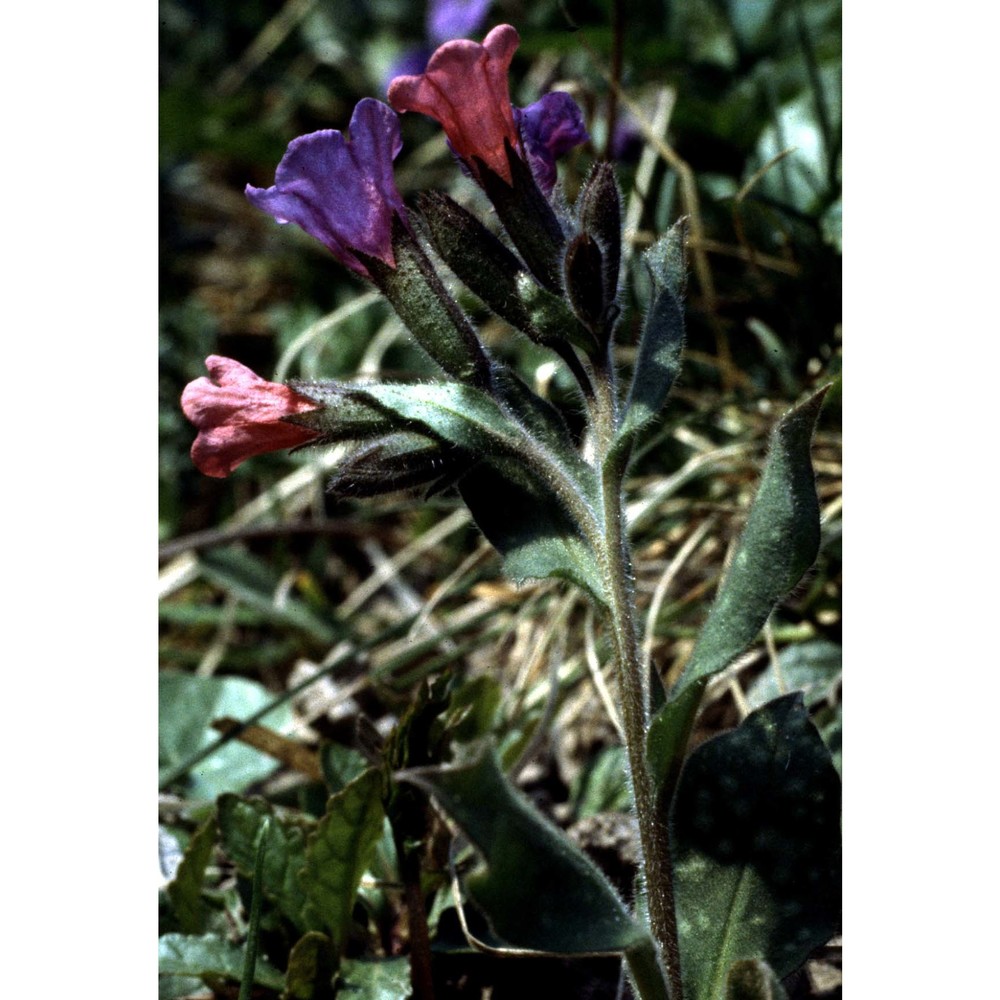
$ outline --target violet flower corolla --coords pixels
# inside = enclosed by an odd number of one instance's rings
[[[392,239],[394,216],[406,223],[406,210],[394,180],[392,164],[402,147],[398,118],[391,107],[367,97],[357,104],[349,125],[349,140],[339,130],[322,130],[294,139],[277,167],[274,187],[263,189],[247,184],[246,195],[251,203],[272,215],[280,223],[294,222],[328,248],[340,262],[364,278],[371,278],[370,270],[358,256],[359,252],[394,267],[396,262]]]
[[[323,406],[286,385],[267,381],[239,362],[222,356],[212,355],[205,360],[210,377],[201,377],[186,385],[181,398],[182,411],[199,431],[191,449],[191,457],[196,467],[205,475],[223,479],[245,460],[259,454],[308,444],[322,436],[319,431],[289,422],[287,418],[319,409]]]

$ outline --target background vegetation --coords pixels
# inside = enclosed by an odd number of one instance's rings
[[[317,817],[344,760],[331,747],[357,749],[360,731],[386,736],[416,698],[421,680],[448,674],[473,712],[467,729],[493,733],[537,804],[627,880],[629,835],[614,687],[600,630],[570,589],[550,582],[516,588],[501,577],[498,560],[452,495],[353,504],[333,501],[322,488],[336,452],[262,455],[223,481],[198,475],[187,454],[194,432],[179,413],[179,393],[212,352],[234,357],[269,378],[428,370],[386,305],[310,239],[252,209],[241,193],[246,182],[266,187],[289,139],[319,128],[344,127],[358,98],[384,95],[387,76],[399,55],[425,42],[422,3],[315,0],[219,4],[165,1],[161,5],[161,283],[160,372],[161,704],[161,859],[167,878],[222,794],[250,792]],[[523,38],[511,74],[514,103],[526,105],[548,89],[569,89],[584,110],[593,140],[560,167],[570,199],[595,157],[616,157],[636,250],[683,215],[690,237],[686,367],[665,420],[647,441],[629,487],[647,656],[666,679],[682,668],[754,491],[768,429],[796,398],[840,373],[840,4],[818,0],[686,0],[628,5],[620,23],[610,2],[494,4],[483,30],[506,20]],[[840,594],[839,380],[822,414],[813,452],[823,516],[823,547],[808,581],[775,614],[760,644],[715,686],[696,739],[721,731],[777,693],[802,686],[816,722],[839,760]],[[197,914],[178,909],[177,890],[162,897],[163,931],[212,930],[240,943],[246,922],[247,880],[231,851],[207,852]],[[432,123],[405,115],[397,178],[404,196],[437,187],[483,212],[477,190],[459,173]],[[463,300],[480,320],[491,349],[515,360],[527,380],[573,411],[568,379],[543,351],[521,341],[471,300]],[[397,953],[399,907],[390,890],[363,884],[370,931],[351,942],[356,957]],[[331,670],[264,718],[255,739],[271,756],[236,742],[194,764],[191,752],[214,739],[222,717],[244,719],[330,666]],[[593,996],[615,996],[617,963],[539,963],[530,975],[542,997],[573,974]],[[524,994],[525,966],[459,964],[444,976],[455,996],[479,996],[477,984]],[[792,996],[836,995],[835,952],[829,948],[794,985]],[[161,980],[161,996],[183,996],[206,987],[183,968]],[[622,360],[628,362],[642,315],[633,307],[618,332]],[[631,134],[609,137],[607,123],[616,72],[623,88],[614,113]],[[281,966],[281,928],[274,924],[269,957]]]

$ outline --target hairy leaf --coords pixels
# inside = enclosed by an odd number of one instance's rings
[[[546,821],[505,778],[493,751],[471,765],[456,768],[422,769],[399,773],[399,779],[412,781],[432,794],[463,830],[483,858],[486,867],[467,878],[466,885],[471,897],[484,910],[496,935],[510,946],[557,954],[620,953],[640,946],[649,939],[644,929],[635,922],[603,874],[563,833]]]
[[[651,772],[658,787],[671,784],[679,765],[679,757],[686,745],[705,683],[749,647],[756,638],[776,603],[789,593],[816,558],[820,540],[819,507],[810,455],[810,442],[825,392],[823,388],[787,413],[775,427],[760,486],[730,568],[701,631],[689,661],[668,700],[652,722],[646,742]]]
[[[734,963],[727,974],[725,1000],[786,1000],[786,994],[774,972],[767,964],[759,959],[745,959]]]
[[[485,465],[470,470],[459,482],[459,490],[477,525],[489,541],[503,556],[505,573],[516,582],[553,577],[569,580],[591,595],[599,603],[604,603],[603,588],[599,566],[591,548],[581,536],[557,498],[540,490],[512,463],[506,470]]]
[[[840,781],[824,743],[809,719],[800,692],[779,699],[749,715],[737,729],[704,743],[692,753],[682,772],[672,815],[675,865],[675,888],[685,996],[691,1000],[717,1000],[724,992],[727,974],[735,961],[762,958],[782,977],[799,967],[813,948],[827,941],[838,929],[840,910]]]

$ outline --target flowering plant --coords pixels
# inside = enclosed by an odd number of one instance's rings
[[[641,257],[650,296],[630,373],[615,354],[626,278],[621,193],[613,166],[597,162],[583,182],[572,209],[554,195],[557,159],[587,140],[582,113],[568,95],[554,91],[523,110],[510,104],[508,73],[519,41],[515,28],[500,24],[482,42],[447,41],[422,72],[393,81],[386,105],[368,98],[357,104],[347,134],[328,129],[292,140],[269,189],[247,186],[247,198],[280,222],[293,222],[326,246],[338,261],[382,292],[441,374],[423,383],[385,378],[273,384],[231,359],[211,355],[208,374],[186,387],[181,406],[198,431],[191,454],[200,471],[219,478],[266,450],[349,442],[329,489],[355,499],[409,490],[456,490],[514,581],[555,578],[579,588],[600,618],[617,679],[630,793],[640,834],[637,889],[626,899],[579,848],[528,805],[505,773],[510,762],[486,738],[443,684],[430,683],[387,740],[376,745],[353,779],[338,786],[323,818],[306,830],[238,798],[219,800],[219,826],[259,893],[273,898],[297,932],[295,988],[318,991],[347,953],[355,894],[388,820],[410,928],[408,989],[423,1000],[435,993],[426,901],[427,855],[432,802],[460,831],[447,890],[469,945],[510,954],[623,955],[636,993],[645,1000],[778,996],[777,983],[838,929],[839,778],[798,694],[782,696],[748,715],[736,730],[692,750],[690,738],[706,688],[754,641],[772,610],[810,568],[819,547],[819,510],[810,457],[811,438],[826,389],[813,393],[778,420],[755,501],[725,579],[686,663],[668,688],[642,661],[624,483],[641,443],[664,411],[681,369],[684,341],[685,227],[679,222]],[[409,209],[398,192],[391,167],[402,146],[397,111],[427,113],[440,123],[456,156],[492,202],[506,240],[445,194],[425,191]],[[583,431],[493,354],[439,274],[435,254],[498,317],[551,353],[573,385]]]

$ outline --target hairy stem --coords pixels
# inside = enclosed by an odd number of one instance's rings
[[[607,605],[607,618],[617,662],[622,703],[622,714],[634,801],[639,827],[642,859],[641,870],[647,896],[651,932],[661,951],[672,1000],[683,1000],[668,824],[666,816],[657,811],[657,800],[645,761],[646,736],[649,722],[649,694],[638,644],[631,556],[622,492],[626,458],[612,456],[614,437],[619,423],[614,368],[609,354],[595,380],[597,392],[593,414],[601,484],[603,525],[601,559]]]

